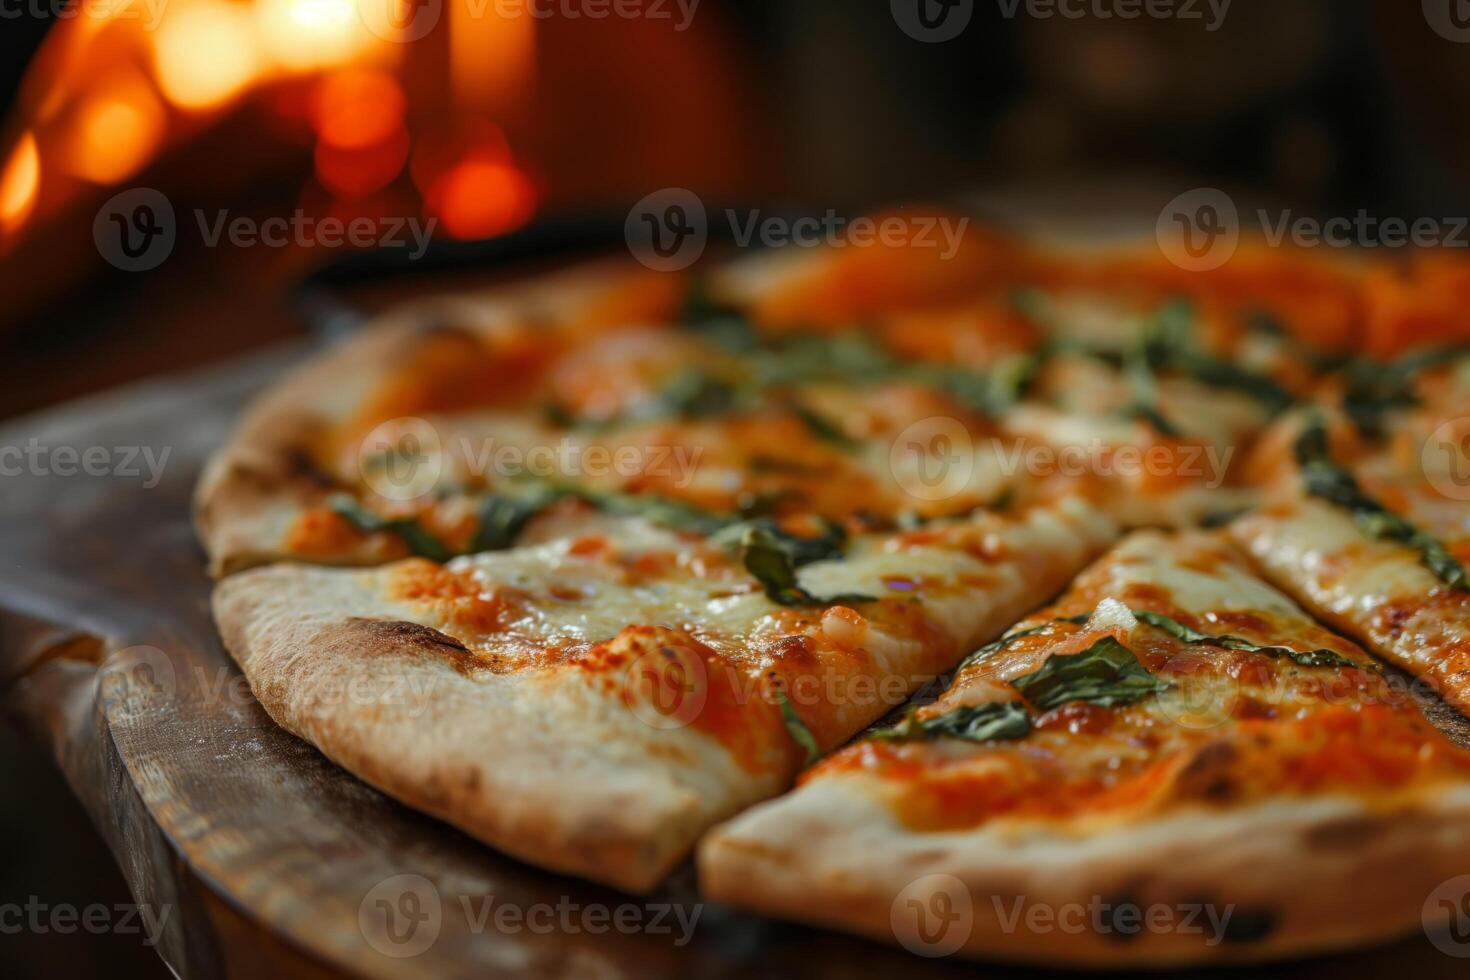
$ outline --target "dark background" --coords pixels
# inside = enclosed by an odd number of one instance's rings
[[[1311,213],[1446,217],[1470,213],[1470,44],[1452,43],[1431,30],[1416,0],[1235,0],[1221,30],[1208,33],[1199,21],[1004,18],[997,0],[976,0],[974,19],[961,38],[942,44],[920,44],[896,29],[887,0],[704,0],[696,17],[720,55],[711,59],[692,35],[648,34],[630,51],[626,37],[551,22],[543,38],[556,69],[547,82],[563,105],[602,99],[596,112],[545,122],[535,144],[547,181],[543,212],[620,211],[651,190],[677,183],[725,201],[847,208],[969,191],[1059,198],[1100,209],[1131,188],[1172,194],[1210,183]],[[289,298],[292,285],[330,256],[179,255],[153,274],[122,276],[68,249],[68,227],[0,259],[0,361],[8,370],[0,395],[0,417],[15,416],[126,381],[209,362],[303,333],[310,325]],[[117,903],[129,900],[111,859],[39,747],[0,727],[0,841],[0,902]],[[161,964],[135,937],[76,934],[0,936],[0,976],[86,974],[163,976]],[[294,196],[304,178],[291,153],[240,180],[226,180],[233,148],[253,141],[248,117],[227,120],[198,140],[222,179],[187,182],[186,200],[267,208]],[[0,22],[0,105],[10,106],[50,22],[24,15]],[[166,186],[177,174],[165,159],[127,183]],[[611,99],[618,124],[591,150],[589,132]],[[19,259],[67,273],[55,280],[22,272]],[[644,117],[659,121],[647,134],[627,136]],[[90,211],[64,219],[90,225]]]

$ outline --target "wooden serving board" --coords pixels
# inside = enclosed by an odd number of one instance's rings
[[[213,371],[139,386],[10,424],[0,432],[0,445],[104,447],[120,470],[129,446],[169,452],[160,483],[149,487],[146,468],[138,474],[5,477],[0,504],[0,694],[7,709],[46,746],[106,840],[138,902],[171,909],[159,952],[183,977],[317,975],[554,978],[981,976],[1049,977],[1042,971],[922,959],[884,945],[765,920],[701,902],[688,867],[652,897],[635,897],[532,869],[385,798],[272,724],[219,644],[208,613],[209,584],[187,515],[190,494],[205,456],[222,441],[246,400],[308,352],[298,346]],[[1271,975],[1298,978],[1376,977],[1394,972],[1423,979],[1463,977],[1465,966],[1416,935],[1390,947],[1271,968]],[[1470,745],[1465,719],[1443,711],[1439,719]],[[687,943],[679,917],[696,925]]]

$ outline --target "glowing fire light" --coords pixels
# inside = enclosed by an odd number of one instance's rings
[[[379,41],[359,15],[356,0],[258,0],[256,11],[261,40],[268,55],[278,63],[290,69],[303,70],[344,63],[361,54]]]
[[[398,176],[407,160],[409,151],[409,138],[406,131],[400,128],[393,131],[379,143],[363,147],[342,148],[323,142],[316,147],[315,162],[318,181],[337,197],[360,198],[384,188]]]
[[[528,177],[509,162],[479,159],[470,159],[456,165],[439,178],[430,189],[429,202],[441,220],[444,231],[451,236],[462,239],[484,238],[508,232],[528,221],[535,208],[535,191]]]
[[[534,21],[532,17],[501,14],[493,7],[486,9],[483,0],[450,0],[450,62],[455,96],[462,109],[493,112],[503,117],[527,109],[535,59]]]
[[[101,87],[101,92],[86,99],[77,110],[75,135],[67,149],[67,168],[74,174],[98,183],[118,182],[137,172],[151,157],[161,141],[165,126],[164,110],[146,82],[135,74],[109,77]]]
[[[158,80],[163,92],[171,102],[186,109],[206,109],[222,104],[244,89],[260,71],[260,58],[253,39],[253,31],[248,11],[239,5],[213,0],[201,0],[197,4],[185,7],[165,19],[156,35],[155,56]]]
[[[37,199],[40,182],[40,157],[37,143],[32,133],[26,133],[20,141],[0,176],[0,226],[8,235],[17,229],[29,215]]]
[[[360,148],[383,142],[401,127],[405,109],[405,99],[402,88],[393,77],[385,72],[372,70],[345,70],[326,77],[317,90],[313,108],[314,123],[319,137],[323,142],[339,148]]]

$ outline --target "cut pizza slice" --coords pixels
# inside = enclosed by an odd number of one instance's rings
[[[225,642],[271,717],[350,771],[397,798],[533,863],[638,891],[657,883],[713,823],[784,789],[811,753],[837,746],[1055,592],[1115,537],[1113,523],[1079,499],[1016,513],[932,522],[908,533],[804,535],[763,519],[707,532],[678,529],[569,498],[549,507],[518,547],[439,563],[416,558],[370,570],[330,569],[284,563],[237,573],[218,584],[213,608]]]
[[[917,953],[1094,966],[1251,960],[1362,943],[1411,929],[1436,884],[1470,868],[1470,752],[1449,742],[1355,644],[1330,633],[1254,575],[1218,534],[1195,531],[1172,536],[1139,531],[1085,572],[1056,604],[970,656],[940,700],[830,756],[805,773],[795,792],[751,810],[705,837],[698,856],[702,889],[715,900],[898,942]]]
[[[470,297],[406,310],[308,365],[257,404],[209,468],[197,493],[196,518],[217,575],[284,558],[323,564],[371,565],[415,555],[435,560],[513,545],[549,502],[571,495],[618,510],[658,511],[683,523],[716,524],[754,515],[833,522],[853,532],[904,526],[1022,500],[1029,477],[1007,454],[998,429],[985,413],[979,374],[902,358],[859,332],[791,337],[765,344],[749,334],[732,343],[696,313],[681,323],[673,310],[688,297],[682,281],[608,268],[584,269],[504,297]]]
[[[1378,656],[1411,673],[1463,713],[1470,714],[1470,581],[1464,563],[1470,560],[1470,493],[1463,475],[1470,386],[1470,359],[1442,365],[1431,391],[1390,392],[1383,386],[1392,368],[1379,371],[1377,402],[1348,400],[1346,411],[1304,413],[1283,419],[1252,463],[1272,485],[1267,504],[1233,522],[1230,532],[1266,576],[1325,622],[1360,641]]]

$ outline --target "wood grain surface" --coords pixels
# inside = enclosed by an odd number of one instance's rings
[[[688,867],[652,897],[633,897],[524,866],[386,798],[272,724],[219,644],[207,611],[208,583],[188,519],[188,499],[203,459],[223,439],[244,401],[307,352],[295,347],[201,374],[148,384],[12,423],[0,435],[0,445],[107,447],[116,463],[130,446],[168,452],[161,482],[149,487],[146,475],[5,477],[0,516],[0,692],[7,708],[50,752],[112,851],[138,902],[169,911],[160,952],[181,977],[320,975],[553,978],[980,976],[1043,977],[1046,972],[918,959],[895,948],[765,920],[701,902]],[[1270,968],[1269,976],[1307,979],[1409,975],[1430,980],[1466,976],[1466,961],[1449,958],[1416,935],[1393,946]],[[1450,711],[1435,716],[1469,745],[1470,726]]]

